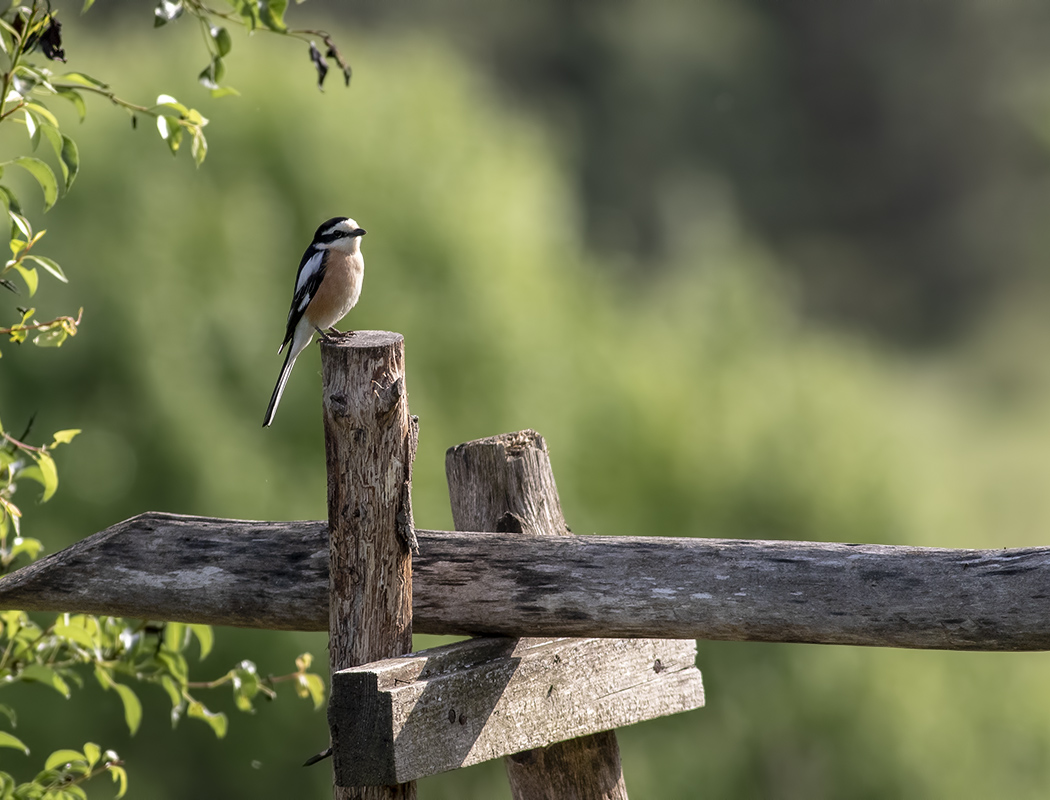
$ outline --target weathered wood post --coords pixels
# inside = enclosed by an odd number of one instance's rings
[[[323,409],[328,481],[330,605],[329,609],[330,663],[332,671],[409,653],[412,641],[412,579],[410,542],[414,542],[410,500],[411,469],[417,438],[417,422],[409,413],[405,380],[404,339],[399,333],[359,331],[322,345]],[[388,800],[416,798],[414,782],[390,786],[333,789],[335,800]],[[339,759],[347,755],[338,747],[339,725],[330,716],[335,772],[340,773]]]
[[[454,524],[458,530],[495,531],[552,535],[571,535],[563,516],[545,442],[536,431],[521,431],[466,443],[450,449],[446,456],[446,468]],[[626,800],[627,796],[615,732],[610,730],[509,756],[504,759],[514,800],[550,800],[565,798],[576,800]]]

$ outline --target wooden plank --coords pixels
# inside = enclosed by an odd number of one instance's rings
[[[696,642],[680,640],[576,639],[553,640],[482,638],[336,672],[332,679],[331,709],[342,721],[342,741],[356,757],[341,762],[350,772],[341,778],[348,783],[384,783],[413,780],[445,771],[662,716],[703,707],[704,697],[701,675],[695,666]]]
[[[280,630],[328,630],[328,522],[259,522],[147,512],[123,521],[0,579],[0,608],[83,613]]]
[[[417,531],[420,551],[413,561],[413,627],[418,633],[479,633],[518,636],[644,637],[799,642],[955,650],[1050,651],[1050,547],[974,550],[804,542],[657,537],[548,537],[525,534]],[[284,630],[327,630],[328,620],[327,523],[238,521],[150,512],[131,518],[1,579],[0,608],[79,612]]]
[[[545,441],[536,431],[526,430],[461,444],[446,452],[446,470],[454,523],[459,530],[493,530],[538,536],[559,537],[572,536],[563,516]],[[534,745],[525,745],[522,736],[518,750],[508,750],[518,756],[504,760],[514,800],[538,800],[542,798],[571,797],[577,800],[628,800],[615,733],[596,738],[595,731],[582,731],[578,738],[560,737]],[[617,644],[610,640],[592,640],[589,662],[595,665],[617,660]],[[510,718],[524,729],[541,728],[534,714]],[[536,714],[542,711],[534,702],[543,695],[541,687],[531,687],[539,694],[527,699]],[[526,649],[533,640],[519,640]],[[586,662],[575,666],[586,670]]]
[[[323,408],[328,484],[329,540],[329,648],[331,673],[349,667],[410,652],[412,641],[412,561],[407,526],[411,525],[410,491],[411,467],[415,455],[416,427],[409,411],[405,381],[404,340],[400,334],[365,330],[322,343]],[[417,790],[413,783],[390,781],[391,785],[363,786],[340,779],[356,756],[344,747],[342,719],[329,708],[335,781],[334,800],[414,800]]]

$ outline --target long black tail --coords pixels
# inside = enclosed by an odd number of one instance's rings
[[[268,427],[272,423],[289,377],[297,356],[292,342],[289,342],[289,349],[264,418],[263,427]]]

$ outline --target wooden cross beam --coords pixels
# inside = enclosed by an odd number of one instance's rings
[[[349,756],[336,762],[336,783],[348,785],[383,785],[410,781],[454,769],[704,706],[702,678],[695,666],[696,641],[632,639],[535,639],[481,638],[336,672],[332,677],[330,717],[342,721],[341,744]],[[592,772],[584,772],[583,778],[594,783]],[[522,760],[534,765],[536,759],[516,759],[517,768]],[[620,779],[618,768],[610,783]]]
[[[1050,650],[1050,548],[976,550],[802,542],[658,537],[551,537],[497,532],[469,533],[416,529],[420,551],[413,559],[413,628],[418,633],[529,636],[642,637],[797,642],[959,650],[1014,651]],[[0,608],[58,612],[78,612],[281,630],[328,630],[328,538],[326,522],[251,522],[150,512],[128,519],[0,579]]]

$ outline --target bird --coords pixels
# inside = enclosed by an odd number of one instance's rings
[[[289,348],[264,419],[263,428],[271,425],[296,359],[312,340],[315,330],[324,340],[330,337],[326,331],[337,332],[334,327],[355,305],[360,297],[364,270],[364,260],[360,245],[362,236],[367,232],[350,217],[333,217],[318,227],[299,264],[284,340],[277,354]]]

